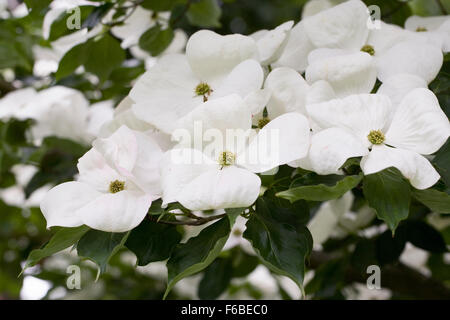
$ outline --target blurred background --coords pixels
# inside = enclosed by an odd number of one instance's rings
[[[128,49],[122,49],[125,55],[121,64],[110,70],[109,81],[100,81],[87,72],[74,72],[59,78],[55,74],[64,51],[58,51],[64,44],[44,35],[44,20],[50,10],[52,1],[37,1],[0,0],[0,199],[0,299],[161,299],[166,285],[167,271],[163,263],[152,263],[144,267],[135,268],[136,256],[125,249],[112,258],[106,272],[96,281],[97,267],[89,261],[82,261],[69,249],[42,261],[19,276],[28,254],[48,241],[54,231],[45,230],[45,221],[38,207],[43,194],[51,185],[72,179],[76,171],[76,160],[89,149],[88,139],[69,140],[64,134],[46,135],[37,143],[30,143],[29,130],[34,121],[2,113],[2,107],[15,108],[34,100],[34,95],[15,97],[10,95],[20,89],[30,87],[36,90],[61,85],[81,91],[91,106],[96,106],[98,110],[111,110],[126,96],[134,80],[154,62],[150,56],[139,57]],[[320,252],[310,260],[306,287],[309,298],[318,299],[379,299],[402,298],[437,298],[435,292],[441,292],[441,297],[449,298],[450,256],[439,248],[439,240],[433,241],[435,233],[428,230],[431,240],[427,243],[401,243],[382,228],[379,221],[372,218],[363,231],[337,232],[325,240]],[[239,236],[242,231],[237,227],[229,250],[204,272],[179,282],[168,298],[175,299],[221,298],[226,299],[298,299],[300,294],[294,284],[285,277],[276,276],[260,264],[246,243]],[[213,0],[217,19],[210,28],[221,34],[237,33],[250,34],[261,29],[271,29],[288,20],[300,21],[306,0]],[[388,0],[363,1],[368,5],[375,4],[380,6],[383,21],[403,26],[405,19],[414,14],[423,16],[444,15],[450,13],[450,0],[418,0],[404,1]],[[348,272],[348,266],[356,262],[368,264],[380,243],[392,249],[381,258],[387,269],[392,268],[387,281],[391,287],[380,290],[368,290],[361,280],[360,273]],[[450,241],[450,218],[430,213],[417,205],[416,215],[426,220],[448,245]],[[69,265],[78,265],[81,269],[81,290],[68,290],[66,284]],[[181,12],[175,24],[188,35],[202,28]],[[449,71],[448,58],[443,72],[447,72],[446,85],[440,82],[430,86],[445,93],[443,103],[448,106]],[[348,211],[357,212],[360,208],[356,193]],[[343,259],[333,259],[337,251],[349,253]],[[233,275],[228,272],[229,264],[233,265]],[[188,235],[200,230],[184,230]],[[377,235],[375,241],[367,240],[373,234]],[[81,1],[67,1],[78,5]]]

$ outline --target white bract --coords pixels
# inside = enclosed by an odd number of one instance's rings
[[[263,81],[263,70],[257,61],[252,59],[257,53],[256,41],[251,38],[239,35],[221,36],[211,31],[203,30],[192,35],[187,44],[186,55],[176,54],[165,55],[147,72],[139,79],[131,91],[130,96],[135,103],[133,109],[137,117],[153,125],[164,132],[170,133],[178,127],[177,120],[205,102],[231,94],[238,94],[243,98],[252,98],[254,93],[261,88]]]
[[[438,43],[442,42],[442,48],[443,52],[450,52],[450,16],[445,16],[423,17],[413,15],[409,17],[405,22],[405,29],[409,30],[423,33],[424,37],[431,38]]]
[[[264,126],[244,147],[242,143],[235,143],[225,131],[231,127],[238,137],[245,135],[251,130],[251,113],[239,96],[233,95],[206,103],[201,111],[198,107],[185,119],[186,123],[202,122],[210,128],[215,128],[220,135],[217,137],[218,143],[204,150],[185,148],[176,148],[166,153],[162,162],[161,174],[164,204],[178,201],[188,209],[197,210],[248,207],[256,200],[260,192],[261,179],[255,174],[267,171],[279,165],[285,164],[306,155],[308,148],[310,131],[307,119],[299,113],[288,113],[274,119]],[[216,138],[206,135],[205,139],[210,140]]]
[[[35,120],[35,124],[32,126],[31,131],[32,136],[35,140],[39,141],[48,136],[54,136],[71,139],[84,144],[90,143],[97,135],[104,122],[109,121],[112,117],[113,111],[112,102],[107,101],[89,106],[89,103],[82,93],[76,90],[67,87],[59,86],[54,86],[36,93],[33,89],[29,88],[20,90],[12,93],[0,101],[0,114],[2,117],[15,118],[22,120],[29,119]],[[16,100],[12,105],[12,99]]]
[[[362,156],[361,167],[365,174],[372,174],[390,167],[397,167],[416,189],[425,189],[430,187],[438,181],[440,176],[424,156],[436,152],[445,142],[450,135],[450,126],[448,118],[440,108],[437,98],[430,90],[423,88],[418,88],[409,92],[395,108],[388,97],[380,94],[369,94],[355,95],[318,104],[307,106],[307,110],[312,119],[324,130],[317,133],[313,136],[310,150],[307,161],[314,170],[322,174],[337,172],[347,159],[351,157]]]
[[[153,200],[159,198],[160,191],[158,165],[162,152],[156,143],[142,133],[133,131],[123,126],[108,139],[98,139],[93,142],[94,147],[81,158],[78,164],[79,176],[77,181],[64,183],[55,187],[49,191],[41,204],[41,209],[47,221],[47,227],[57,226],[72,227],[86,225],[94,229],[110,232],[123,232],[133,229],[144,219]]]
[[[113,110],[111,100],[91,106],[80,92],[59,85],[39,91],[30,88],[17,90],[0,101],[0,119],[35,119],[32,133],[36,139],[52,135],[87,143],[93,142],[93,148],[79,160],[77,180],[56,186],[48,193],[41,206],[49,226],[75,227],[84,224],[96,229],[111,232],[123,232],[134,228],[144,219],[153,200],[162,197],[162,207],[177,201],[189,210],[200,211],[251,207],[264,190],[259,175],[273,175],[279,166],[286,164],[315,172],[320,175],[344,174],[341,168],[350,157],[362,157],[360,167],[366,176],[394,166],[418,189],[430,188],[439,180],[439,175],[429,160],[444,144],[450,135],[450,124],[435,95],[428,87],[442,69],[444,53],[449,51],[450,20],[446,17],[409,17],[404,28],[379,21],[372,22],[367,6],[360,0],[317,0],[306,3],[300,23],[288,21],[271,30],[260,30],[248,36],[238,34],[222,35],[204,29],[189,37],[182,30],[175,30],[175,40],[158,57],[152,57],[139,47],[139,40],[146,31],[160,23],[162,29],[168,27],[168,13],[154,13],[138,6],[122,23],[109,29],[114,36],[122,39],[121,46],[131,53],[130,65],[144,59],[148,69],[134,84],[128,96]],[[347,217],[353,198],[350,192],[341,198],[324,203],[309,225],[316,244],[324,242],[329,236],[355,232],[373,217],[373,212],[359,213],[363,221]],[[81,30],[52,42],[52,49],[35,47],[35,74],[44,76],[54,71],[63,54],[75,44],[86,41],[101,30]],[[44,19],[43,33],[48,40],[52,22],[75,3],[56,1]],[[243,242],[235,227],[236,235],[227,243],[227,249]],[[383,84],[373,93],[377,79]],[[243,229],[244,218],[239,218],[239,230]],[[101,21],[110,20],[115,9]]]

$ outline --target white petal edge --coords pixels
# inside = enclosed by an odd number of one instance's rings
[[[384,145],[374,146],[368,156],[363,157],[361,163],[361,167],[365,175],[367,175],[378,172],[390,167],[395,167],[409,180],[412,186],[418,189],[426,189],[431,187],[439,180],[440,176],[428,160],[419,154],[408,150],[388,147]]]
[[[430,154],[436,152],[446,141],[450,135],[450,124],[447,117],[440,107],[437,99],[433,92],[425,88],[416,88],[406,95],[397,109],[394,115],[389,129],[386,133],[386,144],[416,152],[422,154]]]
[[[83,223],[91,228],[107,232],[126,232],[136,227],[143,220],[147,213],[153,199],[151,196],[138,192],[125,190],[114,194],[103,194],[86,205],[77,210],[76,213],[81,219]]]
[[[244,167],[253,172],[258,173],[268,171],[273,168],[293,161],[302,158],[307,154],[310,143],[310,130],[309,123],[306,117],[298,113],[287,113],[274,119],[261,129],[251,142],[245,152],[239,155],[236,160],[236,164]]]
[[[312,136],[311,141],[311,146],[308,155],[309,161],[311,166],[315,172],[321,175],[336,174],[340,174],[340,169],[348,158],[367,155],[369,151],[361,142],[361,141],[349,132],[343,129],[337,128],[330,128],[319,132]]]
[[[41,210],[47,222],[47,228],[54,226],[71,227],[75,227],[83,225],[83,221],[77,212],[78,209],[83,207],[94,200],[102,194],[83,182],[68,182],[59,185],[51,189],[45,196],[40,205]]]
[[[220,170],[210,170],[194,179],[182,189],[178,198],[180,203],[187,208],[193,210],[203,210],[229,208],[234,208],[247,207],[254,203],[259,195],[261,183],[260,178],[250,171],[232,166],[225,167]]]

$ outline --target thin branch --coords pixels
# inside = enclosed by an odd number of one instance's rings
[[[174,221],[163,220],[155,221],[153,217],[149,215],[149,219],[150,219],[155,222],[164,224],[177,225],[186,225],[197,226],[205,224],[212,221],[220,219],[226,216],[226,212],[225,214],[223,214],[202,218],[203,217],[194,216],[197,218],[193,218],[196,220],[183,220],[185,221],[179,220],[172,220]]]
[[[125,22],[134,12],[137,8],[143,1],[137,1],[132,4],[132,5],[121,7],[122,8],[126,10],[128,9],[132,9],[120,20],[119,20],[109,23],[104,23],[103,25],[110,27],[113,27],[121,24]]]

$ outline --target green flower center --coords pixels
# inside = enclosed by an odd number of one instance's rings
[[[416,32],[424,32],[429,31],[424,27],[419,26],[418,28],[417,26]]]
[[[211,88],[207,83],[201,82],[203,83],[198,84],[196,88],[195,89],[195,94],[198,96],[203,96],[203,101],[206,102],[211,94],[213,90]]]
[[[375,51],[373,47],[374,46],[369,45],[364,45],[361,49],[362,52],[365,52],[371,55],[372,57],[375,53]]]
[[[235,161],[235,154],[231,152],[227,151],[225,151],[221,153],[218,160],[218,163],[223,166],[233,165]]]
[[[240,230],[238,229],[234,229],[236,230],[233,230],[233,235],[238,237],[242,235],[244,233]]]
[[[367,137],[369,141],[373,144],[378,145],[383,143],[385,139],[385,135],[379,130],[371,130]]]
[[[116,180],[112,182],[111,181],[109,188],[109,192],[114,194],[124,190],[125,188],[125,182],[123,181]]]
[[[261,118],[263,119],[258,120],[258,128],[261,129],[268,124],[271,120],[269,118],[265,117]]]

